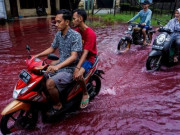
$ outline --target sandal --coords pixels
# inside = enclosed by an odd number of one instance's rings
[[[56,109],[52,107],[46,114],[47,116],[51,117],[59,114],[59,113],[61,109]]]
[[[88,99],[83,100],[83,98],[81,102],[80,108],[83,109],[87,107],[89,103],[89,94],[87,98]],[[83,106],[84,104],[85,106]],[[83,94],[83,96],[84,96],[84,95]],[[86,104],[87,105],[85,105],[85,104]]]

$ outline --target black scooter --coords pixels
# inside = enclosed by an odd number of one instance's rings
[[[128,30],[125,31],[125,35],[121,38],[118,44],[117,49],[119,51],[122,53],[124,53],[128,51],[130,48],[132,43],[133,44],[138,45],[142,45],[143,47],[143,39],[142,28],[138,26],[140,25],[137,23],[128,22],[129,26],[128,24]],[[151,42],[152,36],[154,32],[152,29],[152,27],[151,25],[147,31],[146,30],[147,34],[147,42]]]
[[[161,65],[171,66],[175,64],[174,61],[173,56],[174,58],[174,41],[173,43],[171,35],[172,31],[171,30],[163,27],[160,23],[160,21],[158,21],[158,24],[162,26],[158,30],[160,33],[155,39],[152,46],[152,50],[149,54],[148,58],[146,62],[146,68],[147,70],[156,71],[160,69]],[[180,57],[180,56],[178,56],[178,60]]]

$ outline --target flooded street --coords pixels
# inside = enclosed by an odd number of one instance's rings
[[[12,134],[28,134],[32,135],[43,134],[51,134],[64,135],[68,134],[97,135],[142,135],[157,134],[175,135],[180,134],[180,64],[170,68],[162,66],[159,72],[147,72],[145,66],[146,60],[151,49],[151,46],[144,47],[132,45],[130,51],[125,54],[119,54],[117,51],[117,45],[120,39],[124,34],[124,30],[126,30],[126,25],[122,24],[122,25],[109,26],[105,28],[98,28],[94,29],[97,35],[97,43],[99,59],[99,69],[104,70],[105,74],[102,80],[102,87],[99,94],[89,105],[86,109],[75,112],[71,114],[67,114],[67,118],[62,121],[49,124],[41,122],[40,117],[36,129],[29,131],[20,131]],[[56,31],[52,18],[30,18],[12,22],[2,26],[0,26],[0,89],[0,112],[12,99],[12,95],[14,87],[18,79],[18,75],[23,68],[26,68],[25,60],[28,55],[25,49],[27,43],[31,48],[32,54],[36,54],[44,50],[50,46],[54,38]]]

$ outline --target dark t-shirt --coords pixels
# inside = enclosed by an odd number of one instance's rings
[[[82,31],[81,32],[79,28],[74,29],[77,31],[81,34],[82,38],[83,45],[83,49],[85,49],[89,51],[88,55],[86,59],[87,60],[91,62],[92,63],[96,62],[95,61],[95,57],[97,54],[96,39],[96,35],[94,31],[90,28],[89,27],[85,29],[87,30]]]

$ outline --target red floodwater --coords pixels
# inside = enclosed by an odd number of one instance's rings
[[[102,80],[102,86],[100,94],[89,104],[88,108],[76,112],[72,114],[68,114],[68,117],[62,121],[50,124],[44,124],[39,120],[36,130],[26,131],[20,131],[13,134],[60,134],[64,135],[67,134],[114,135],[132,135],[136,134],[141,135],[148,134],[180,134],[180,64],[170,68],[166,67],[162,67],[160,71],[152,73],[146,71],[145,65],[148,53],[151,49],[151,46],[146,47],[136,46],[133,45],[130,51],[125,54],[118,54],[116,50],[118,42],[126,29],[126,25],[117,25],[104,28],[96,28],[98,50],[99,60],[99,69],[105,70],[104,80]],[[27,56],[25,48],[26,44],[30,45],[32,54],[40,52],[49,47],[54,37],[56,30],[53,24],[53,19],[49,18],[32,18],[12,22],[0,27],[0,102],[0,112],[12,99],[12,94],[14,86],[18,78],[18,75],[21,70],[26,67],[24,60]]]

